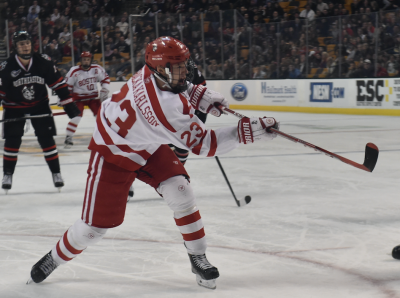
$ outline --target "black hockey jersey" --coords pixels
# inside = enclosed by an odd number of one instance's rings
[[[194,67],[194,76],[192,82],[192,84],[197,85],[201,85],[199,84],[206,86],[206,81],[204,77],[200,71],[198,69],[196,65]]]
[[[42,54],[34,53],[27,68],[21,63],[17,55],[13,54],[5,61],[0,64],[0,98],[4,108],[10,108],[21,109],[21,112],[30,113],[43,106],[49,104],[48,94],[46,84],[56,93],[61,100],[66,100],[71,97],[67,85],[48,55]]]

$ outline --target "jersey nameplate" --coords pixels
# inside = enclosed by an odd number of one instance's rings
[[[33,76],[31,77],[26,77],[18,79],[18,80],[13,82],[14,87],[17,87],[23,85],[31,84],[35,83],[39,84],[43,84],[45,83],[43,78],[38,76]]]

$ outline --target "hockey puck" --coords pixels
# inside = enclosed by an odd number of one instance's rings
[[[392,252],[392,256],[395,260],[396,259],[400,260],[400,246],[397,246],[393,248]]]
[[[249,196],[245,196],[245,200],[246,204],[250,203],[251,199],[251,197]]]

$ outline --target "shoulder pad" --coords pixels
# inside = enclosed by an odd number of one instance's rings
[[[42,58],[43,58],[49,61],[52,61],[50,57],[46,54],[41,54]]]
[[[0,63],[0,71],[4,70],[6,68],[7,62],[8,61],[2,61],[4,62]]]

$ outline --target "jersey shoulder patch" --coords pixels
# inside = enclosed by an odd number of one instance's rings
[[[8,61],[2,61],[4,62],[0,63],[0,71],[4,70],[6,68],[7,62]]]
[[[41,56],[45,59],[49,61],[52,61],[50,57],[46,54],[41,54]]]

